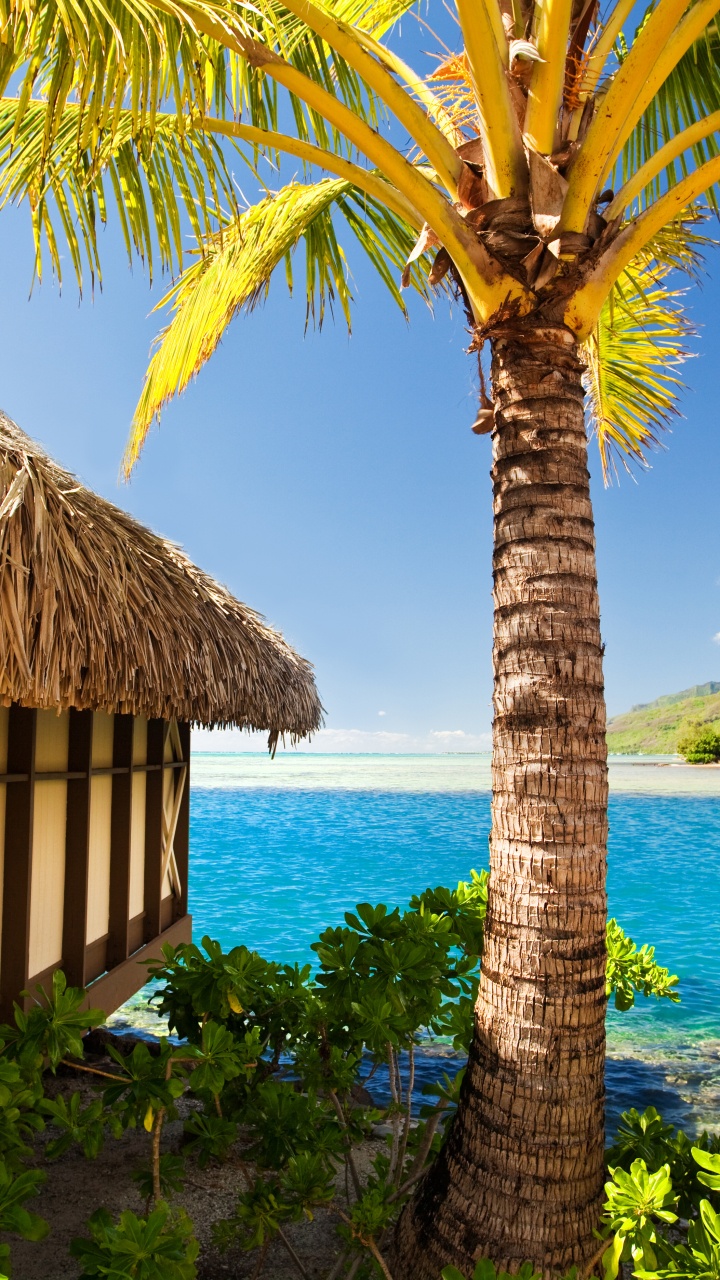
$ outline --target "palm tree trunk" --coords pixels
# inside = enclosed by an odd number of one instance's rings
[[[490,895],[475,1030],[460,1106],[445,1147],[399,1222],[393,1271],[396,1280],[438,1280],[442,1267],[452,1262],[468,1277],[480,1256],[512,1271],[528,1259],[547,1275],[587,1261],[594,1249],[603,1186],[607,783],[602,656],[580,363],[574,338],[564,327],[527,328],[508,327],[493,339],[494,631],[494,732]]]

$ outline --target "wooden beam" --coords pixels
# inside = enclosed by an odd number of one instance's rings
[[[145,942],[149,942],[161,933],[162,863],[163,788],[164,722],[160,719],[150,719],[148,723],[147,740],[147,766],[144,863]]]
[[[162,877],[163,883],[168,872],[173,893],[179,901],[181,894],[181,883],[174,850],[174,840],[184,794],[187,769],[183,768],[176,776],[174,783],[172,810],[169,819],[165,813],[163,824],[163,848]]]
[[[132,787],[133,716],[115,713],[113,735],[113,768],[122,772],[113,772],[112,783],[109,930],[107,960],[108,970],[126,961],[129,953],[129,925]]]
[[[142,987],[147,980],[147,970],[143,962],[153,959],[162,960],[161,948],[166,942],[175,945],[192,940],[192,918],[186,914],[129,958],[101,977],[89,987],[83,1008],[99,1007],[107,1014],[111,1013]]]
[[[138,774],[158,771],[164,768],[181,771],[184,767],[184,761],[174,761],[163,764],[134,764],[129,771],[127,767],[115,768],[111,766],[94,768],[90,770],[91,777],[108,776],[129,773]],[[35,770],[35,781],[45,781],[79,779],[87,776],[87,770],[41,771]],[[24,773],[0,773],[0,784],[28,781],[28,775]]]
[[[178,729],[181,749],[180,756],[186,762],[187,770],[184,776],[184,785],[174,840],[175,859],[180,882],[180,897],[176,907],[177,915],[181,918],[187,915],[188,907],[189,849],[190,781],[190,724],[186,722],[179,722]]]
[[[7,766],[8,773],[24,775],[25,780],[7,789],[4,848],[4,878],[0,967],[0,1013],[5,1021],[12,1021],[13,1002],[27,985],[29,978],[29,951],[32,863],[36,710],[13,704],[9,708]]]
[[[90,846],[90,774],[92,755],[93,711],[70,709],[69,715],[68,770],[66,824],[66,843],[63,930],[63,960],[65,974],[69,985],[84,987],[86,983],[86,947]]]

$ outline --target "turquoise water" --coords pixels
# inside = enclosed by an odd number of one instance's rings
[[[196,941],[206,932],[228,946],[241,942],[275,959],[312,960],[310,944],[323,926],[342,922],[343,912],[360,900],[404,905],[412,894],[430,884],[453,883],[486,864],[490,819],[489,756],[327,756],[287,752],[273,761],[257,755],[196,755],[191,796],[191,901]],[[608,1123],[626,1106],[654,1104],[687,1129],[720,1121],[720,771],[625,759],[611,761],[609,909],[636,941],[656,944],[658,960],[680,975],[683,1003],[644,1001],[627,1015],[609,1014]],[[432,1074],[442,1064],[429,1061],[422,1072]]]

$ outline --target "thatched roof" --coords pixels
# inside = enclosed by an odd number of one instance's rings
[[[75,477],[60,468],[0,411],[0,703],[17,702],[36,707],[98,709],[212,725],[269,730],[272,746],[280,733],[301,738],[319,727],[322,712],[311,668],[265,621],[189,561],[182,551],[82,485]]]

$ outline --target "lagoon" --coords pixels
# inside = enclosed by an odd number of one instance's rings
[[[274,959],[312,961],[311,943],[324,926],[343,922],[343,912],[361,900],[401,905],[426,885],[453,884],[486,864],[490,814],[490,755],[363,756],[285,752],[272,761],[262,754],[195,754],[191,794],[191,909],[196,942],[207,932],[228,947],[241,942]],[[609,1013],[608,1128],[624,1107],[656,1105],[666,1117],[689,1130],[720,1125],[720,770],[692,768],[666,759],[616,757],[610,763],[609,910],[638,943],[655,943],[658,960],[680,976],[682,1004],[640,1000],[637,1007],[625,1014]],[[427,1060],[421,1075],[426,1078],[452,1062]],[[128,1008],[119,1017],[133,1021]]]

